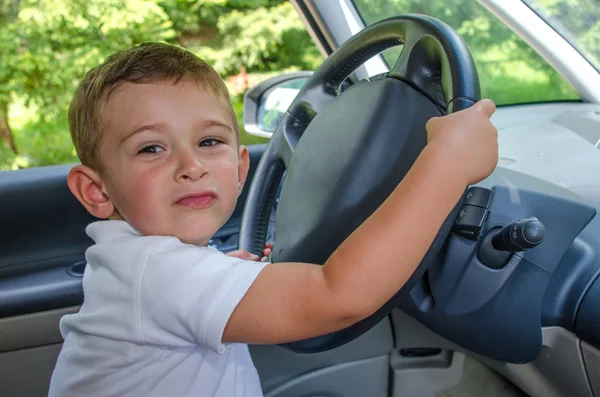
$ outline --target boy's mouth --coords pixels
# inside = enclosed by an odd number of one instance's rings
[[[201,192],[196,192],[184,195],[176,199],[175,204],[185,207],[190,208],[207,208],[213,203],[217,196],[215,192],[209,191],[205,191]]]

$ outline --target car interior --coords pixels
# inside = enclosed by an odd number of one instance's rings
[[[598,142],[600,138],[600,102],[591,100],[499,107],[492,119],[499,132],[500,162],[490,177],[468,188],[446,220],[419,266],[404,287],[372,316],[350,327],[328,335],[276,346],[250,345],[265,397],[440,396],[600,396],[600,221],[596,215],[600,205]],[[292,73],[265,81],[246,93],[244,108],[247,130],[262,127],[265,99],[283,85],[299,79],[300,87],[274,126],[269,143],[249,146],[251,171],[232,217],[211,240],[211,245],[226,253],[239,248],[259,253],[266,242],[274,243],[271,262],[302,261],[322,264],[341,242],[377,208],[406,174],[426,143],[425,125],[430,118],[466,109],[481,98],[480,77],[468,47],[456,31],[435,17],[414,14],[395,16],[365,27],[338,44],[327,21],[355,4],[351,1],[312,1],[293,1],[313,37],[320,37],[321,48],[332,46],[324,63],[314,72]],[[0,172],[0,396],[45,396],[62,341],[58,326],[61,316],[77,312],[83,300],[81,281],[85,267],[85,251],[93,242],[83,231],[93,219],[70,193],[65,180],[72,164]],[[382,52],[401,43],[402,49],[386,72],[366,75],[364,64]]]

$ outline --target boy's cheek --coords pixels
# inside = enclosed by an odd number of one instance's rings
[[[157,195],[164,190],[164,186],[160,186],[157,179],[153,178],[149,175],[137,175],[124,172],[110,188],[108,193],[117,208],[126,215],[132,212],[151,212],[156,203]]]

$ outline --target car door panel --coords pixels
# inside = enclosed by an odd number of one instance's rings
[[[14,351],[4,353],[0,354],[0,395],[8,397],[46,397],[48,394],[48,388],[52,372],[62,345],[60,344],[54,344],[52,345],[42,346]]]

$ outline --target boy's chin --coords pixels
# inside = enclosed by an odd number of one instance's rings
[[[206,235],[206,230],[203,230],[203,233],[193,234],[195,233],[179,233],[174,236],[184,243],[199,246],[208,246],[210,238],[215,234],[213,233],[209,235]]]

